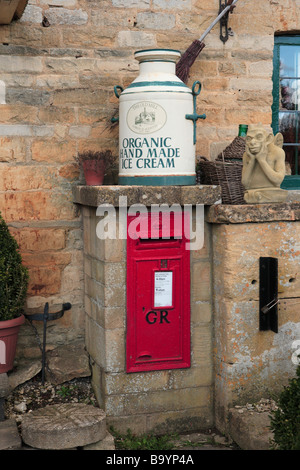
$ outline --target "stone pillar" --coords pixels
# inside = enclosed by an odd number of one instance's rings
[[[296,367],[292,359],[296,344],[300,339],[300,322],[299,318],[300,288],[299,268],[300,264],[300,203],[295,202],[282,204],[266,204],[235,206],[220,205],[209,208],[207,219],[212,225],[213,262],[215,357],[215,423],[219,430],[225,431],[230,407],[258,402],[260,398],[269,398],[280,392],[290,377],[294,376]],[[278,288],[279,294],[278,317],[278,332],[259,330],[259,257],[278,257]]]
[[[175,187],[140,187],[114,186],[90,187],[85,186],[75,188],[74,201],[81,205],[84,233],[85,310],[86,320],[86,346],[91,358],[93,386],[100,406],[105,410],[108,424],[123,432],[129,428],[138,433],[153,431],[160,433],[175,431],[188,431],[208,428],[213,425],[213,343],[211,297],[211,261],[210,226],[205,223],[205,242],[203,248],[190,252],[191,270],[191,367],[187,369],[174,369],[126,374],[126,240],[116,239],[100,240],[96,234],[96,226],[100,219],[96,214],[96,208],[103,203],[110,203],[116,208],[118,221],[119,196],[127,197],[128,206],[137,203],[142,203],[148,207],[154,204],[173,204],[210,205],[220,201],[220,188],[207,186]]]

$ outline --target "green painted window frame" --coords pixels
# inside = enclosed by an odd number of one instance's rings
[[[279,84],[280,50],[280,46],[283,45],[300,46],[300,35],[291,36],[275,36],[274,41],[273,64],[273,94],[272,117],[272,128],[275,135],[279,130],[279,116],[280,102],[279,104],[280,96]],[[281,186],[283,189],[294,190],[300,190],[300,175],[287,175],[284,179]]]

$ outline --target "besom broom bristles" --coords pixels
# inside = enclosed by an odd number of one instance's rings
[[[198,40],[194,40],[193,42],[184,53],[176,65],[176,76],[181,79],[185,84],[187,80],[189,75],[190,68],[193,64],[200,53],[205,46],[206,45]]]
[[[189,72],[191,67],[202,50],[206,45],[202,42],[206,36],[212,29],[229,10],[233,10],[235,4],[239,0],[227,0],[227,6],[221,11],[217,17],[205,31],[202,35],[198,40],[194,40],[188,48],[181,57],[176,66],[176,73],[177,77],[181,79],[185,84],[188,78]]]

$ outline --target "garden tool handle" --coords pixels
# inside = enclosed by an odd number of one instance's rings
[[[236,4],[238,0],[233,0],[232,2],[225,7],[217,17],[211,24],[204,32],[200,38],[199,37],[199,42],[202,42],[207,35],[212,29],[227,12]],[[229,1],[231,0],[227,0]]]

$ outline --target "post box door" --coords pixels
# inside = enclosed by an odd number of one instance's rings
[[[127,352],[127,372],[132,372],[190,367],[190,274],[189,251],[185,251],[185,238],[175,240],[172,236],[169,240],[160,238],[156,239],[140,239],[127,241]]]

